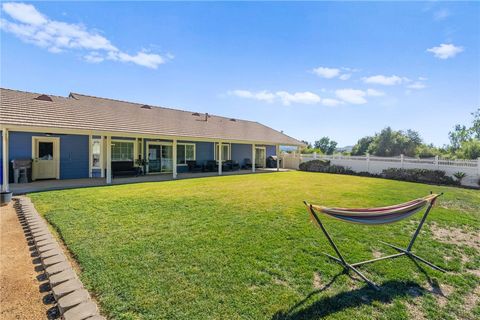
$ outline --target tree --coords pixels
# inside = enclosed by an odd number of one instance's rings
[[[480,140],[480,107],[476,111],[471,113],[473,117],[472,126],[468,127],[464,125],[459,124],[455,125],[454,130],[449,132],[450,147],[451,151],[455,152],[460,149],[463,143],[472,140]]]
[[[316,149],[320,149],[323,153],[329,155],[333,154],[336,148],[337,144],[338,143],[332,140],[331,141],[329,137],[322,137],[321,139],[314,142],[314,146]]]
[[[480,139],[470,139],[472,140],[462,142],[460,148],[456,151],[455,155],[459,158],[464,159],[475,159],[480,158]]]
[[[305,148],[310,149],[312,148],[312,144],[309,142],[305,140],[300,141],[305,144]]]
[[[358,140],[356,144],[353,147],[351,153],[351,155],[358,156],[364,155],[366,154],[371,143],[372,143],[374,139],[375,138],[371,136],[367,136]]]
[[[389,126],[375,135],[368,146],[367,152],[374,155],[379,156],[391,157],[392,156],[398,156],[402,154],[413,157],[416,153],[418,147],[422,145],[422,140],[418,132],[412,130],[402,131],[398,131],[392,130]]]

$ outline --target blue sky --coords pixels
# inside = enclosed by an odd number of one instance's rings
[[[425,141],[440,145],[448,142],[448,131],[457,123],[469,123],[471,114],[480,104],[480,4],[476,2],[401,2],[238,3],[76,2],[52,2],[16,3],[2,2],[1,21],[1,87],[66,96],[70,92],[74,92],[209,113],[258,121],[300,139],[312,140],[328,135],[342,145],[353,145],[360,137],[372,134],[387,126],[397,129],[413,129],[420,132]]]

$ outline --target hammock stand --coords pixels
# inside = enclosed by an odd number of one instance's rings
[[[417,237],[425,221],[437,198],[444,194],[434,194],[402,204],[393,206],[377,208],[354,209],[340,208],[329,208],[310,204],[304,201],[312,221],[322,230],[338,257],[323,253],[327,256],[344,267],[345,270],[352,270],[366,282],[375,289],[379,290],[378,286],[359,271],[356,267],[373,262],[400,257],[405,255],[412,259],[415,259],[429,266],[434,269],[442,272],[446,272],[445,270],[418,256],[411,251]],[[409,216],[419,211],[427,204],[428,205],[419,224],[410,241],[406,249],[381,241],[380,242],[400,252],[399,253],[350,264],[345,259],[325,228],[318,216],[317,211],[324,214],[346,222],[365,224],[383,224],[396,222]]]

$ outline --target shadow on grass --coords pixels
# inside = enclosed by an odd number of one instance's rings
[[[392,302],[396,298],[409,296],[414,297],[425,294],[425,290],[417,284],[412,282],[388,281],[381,285],[379,292],[366,285],[361,288],[349,291],[345,291],[332,296],[322,298],[303,308],[301,307],[315,295],[324,291],[330,287],[337,277],[345,273],[339,273],[329,283],[320,289],[314,291],[309,294],[303,299],[286,311],[279,311],[273,315],[272,320],[298,320],[319,319],[334,313],[339,312],[345,309],[357,307],[364,305],[369,305],[375,302],[388,303]]]

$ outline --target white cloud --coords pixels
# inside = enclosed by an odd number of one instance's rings
[[[464,48],[459,46],[456,46],[452,44],[443,44],[443,43],[439,46],[430,48],[425,51],[433,53],[436,58],[442,59],[446,59],[455,57],[458,53],[464,52]]]
[[[418,90],[426,88],[426,86],[423,82],[417,81],[413,83],[408,85],[407,86],[408,89],[413,89]]]
[[[293,103],[298,104],[315,104],[320,102],[321,100],[320,96],[314,93],[308,91],[304,92],[288,93],[290,92],[282,91],[278,91],[280,92],[276,92],[276,96],[279,97],[282,104],[287,105],[287,106]]]
[[[232,95],[243,98],[248,98],[261,101],[272,103],[275,99],[276,98],[275,94],[267,91],[252,92],[247,90],[234,90],[227,93],[230,95]]]
[[[160,65],[171,59],[168,55],[164,57],[158,54],[148,53],[144,50],[132,55],[120,50],[110,42],[107,38],[95,31],[88,30],[84,25],[68,23],[60,21],[51,20],[36,9],[33,5],[20,3],[4,3],[2,6],[3,11],[15,21],[11,21],[4,19],[0,19],[0,27],[1,29],[14,35],[23,41],[44,48],[53,53],[59,53],[68,50],[80,50],[85,52],[84,59],[89,62],[97,63],[107,60],[126,62],[130,62],[142,66],[155,69]]]
[[[353,72],[357,72],[359,70],[345,67],[340,68],[318,67],[312,70],[313,73],[323,78],[330,79],[337,78],[341,80],[347,80],[351,77]]]
[[[287,106],[293,104],[317,104],[321,102],[320,96],[314,93],[308,91],[291,93],[286,91],[279,91],[275,92],[263,91],[254,92],[246,90],[233,90],[228,92],[229,95],[237,96],[238,97],[251,99],[259,101],[271,103],[277,101]]]
[[[343,74],[339,76],[339,79],[342,80],[346,80],[351,79],[349,78],[353,75],[351,74]]]
[[[348,103],[355,104],[363,104],[367,103],[367,101],[364,96],[368,95],[364,91],[355,89],[339,89],[335,91],[335,95],[340,99]]]
[[[43,24],[47,22],[47,20],[41,13],[37,11],[33,5],[21,3],[16,3],[10,2],[12,3],[4,3],[2,6],[3,10],[14,19],[20,22],[27,24],[34,25],[38,25]]]
[[[398,85],[402,83],[410,81],[408,78],[404,77],[400,77],[395,75],[390,76],[378,75],[374,75],[376,76],[364,77],[362,78],[363,82],[370,84],[376,84],[383,85],[387,86]]]
[[[314,69],[313,68],[312,72],[321,77],[328,79],[335,78],[339,76],[340,74],[340,69],[334,68],[323,67],[319,67]]]
[[[325,98],[327,99],[322,99],[321,104],[327,106],[332,107],[336,106],[340,104],[342,104],[342,102],[336,99]]]
[[[379,96],[383,96],[386,94],[383,92],[378,90],[372,89],[367,89],[366,94],[369,96],[374,96],[378,97]]]
[[[450,16],[450,14],[449,10],[445,9],[441,9],[434,12],[434,19],[438,21],[441,20],[443,20]]]

